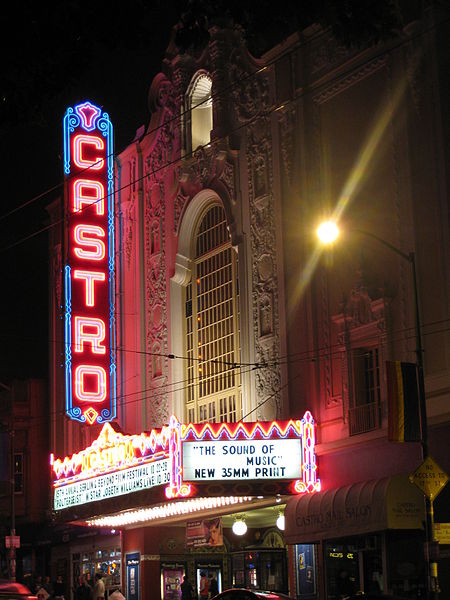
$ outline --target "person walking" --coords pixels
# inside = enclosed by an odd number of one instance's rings
[[[100,573],[96,573],[95,578],[95,582],[93,594],[93,600],[105,600],[105,585],[102,578],[102,574]]]
[[[200,577],[200,600],[208,600],[209,592],[209,582],[205,572],[201,570]]]
[[[92,600],[92,589],[88,584],[84,575],[79,575],[79,584],[75,591],[75,600]]]
[[[181,600],[193,600],[194,594],[194,590],[193,586],[186,575],[183,576],[183,581],[180,587],[181,589]]]
[[[64,584],[62,575],[58,575],[55,583],[53,587],[54,596],[56,600],[64,600],[66,592],[65,588],[65,584]]]
[[[215,597],[219,592],[218,587],[218,582],[213,572],[209,576],[209,598],[211,599]]]

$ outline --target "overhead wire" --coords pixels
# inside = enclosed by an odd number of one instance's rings
[[[215,139],[199,148],[204,148],[222,141],[232,134],[241,129],[251,125],[257,120],[266,117],[292,103],[296,102],[308,93],[317,90],[308,90],[287,100],[280,105],[274,106],[264,111],[259,112],[246,122],[231,130],[221,137]],[[193,155],[190,151],[183,155],[156,168],[115,191],[119,192],[135,184],[143,179],[175,164]],[[64,182],[52,187],[24,203],[11,211],[0,217],[1,220],[22,209],[62,186]],[[0,250],[5,251],[36,236],[50,229],[63,222],[64,218],[51,224]],[[182,114],[170,118],[151,130],[145,133],[143,137],[150,135],[174,121],[182,118],[192,109],[189,109]],[[241,363],[232,364],[236,367],[249,366],[253,368],[281,365],[280,359],[272,363],[268,362],[263,364],[259,362],[251,364]],[[286,54],[265,65],[259,69],[247,75],[244,79],[255,76],[259,74],[286,56]],[[213,97],[222,94],[237,85],[242,83],[242,79],[234,82],[226,88],[212,95]],[[408,38],[399,42],[398,46],[390,47],[379,54],[391,53],[397,47],[405,43],[409,43],[412,38]],[[169,355],[165,355],[164,358],[177,358],[185,360],[190,360],[186,357]],[[285,357],[286,364],[296,360],[290,355]],[[300,44],[289,52],[289,54],[298,51]],[[447,20],[434,24],[431,28],[446,22]],[[416,35],[422,35],[427,32],[423,30]],[[372,61],[377,57],[371,56],[368,60]],[[341,72],[336,78],[341,78],[344,76]],[[142,352],[145,354],[152,355],[152,353]],[[265,402],[269,401],[270,397],[263,401]],[[273,394],[280,393],[281,389]],[[430,335],[437,332],[429,332]],[[327,86],[331,82],[327,81]],[[114,157],[118,154],[114,152]],[[122,349],[121,352],[128,351]],[[313,360],[304,358],[303,360]],[[143,392],[133,392],[138,394]],[[255,407],[252,412],[259,407]]]
[[[173,122],[183,119],[193,109],[211,100],[217,99],[236,86],[240,85],[248,79],[256,76],[305,46],[313,42],[311,40],[300,40],[293,48],[263,65],[259,68],[236,80],[224,88],[216,92],[206,99],[187,109],[183,112],[167,119],[152,129],[143,134],[142,139],[154,133]],[[267,116],[302,98],[307,95],[317,91],[321,87],[328,86],[353,71],[355,67],[349,67],[348,71],[341,72],[313,89],[304,89],[302,93],[284,101],[280,104],[261,114],[257,113],[253,118],[221,136],[216,138],[209,143],[198,147],[203,149],[218,141],[222,141],[230,135],[252,123],[255,119]],[[362,66],[382,56],[390,53],[402,46],[450,21],[450,17],[436,22],[405,38],[400,40],[396,43],[392,42],[389,46],[372,55],[359,63]],[[0,216],[0,221],[28,206],[48,194],[65,185],[65,180],[41,193],[15,208]],[[186,154],[164,165],[124,186],[116,191],[121,191],[133,185],[150,174],[154,174],[167,167],[192,155],[195,152],[187,152]],[[132,142],[119,151],[107,156],[117,157],[127,148],[131,146]],[[7,250],[17,245],[20,241],[0,250]],[[47,227],[35,232],[36,235],[48,229]],[[97,164],[95,163],[84,170],[88,170]],[[29,240],[31,236],[27,236],[24,241]],[[55,225],[61,222],[57,221]]]
[[[120,401],[122,406],[131,406],[134,404],[161,398],[167,395],[184,391],[190,388],[192,384],[184,385],[190,380],[185,379],[175,382],[168,382],[164,384],[119,395],[116,401]],[[328,358],[329,360],[336,359],[342,356],[342,346],[337,344],[335,349],[330,351],[330,347],[323,347],[315,351],[305,351],[304,356],[298,358],[292,362],[299,363],[306,363],[318,361]],[[301,376],[302,372],[290,377],[266,398],[260,402],[241,418],[242,421],[265,404],[274,398]],[[256,363],[254,365],[249,364],[242,366],[238,364],[229,369],[242,369],[240,375],[246,375],[256,370],[280,366],[287,363]],[[27,417],[27,422],[30,422],[33,426],[39,422],[43,423],[48,422],[49,417],[52,420],[65,415],[65,408],[51,411],[43,415],[39,415],[32,417]],[[356,348],[354,356],[364,356],[367,352],[360,348]],[[450,331],[450,327],[433,332],[433,334],[446,333]],[[201,378],[199,377],[193,377],[191,381],[195,383]],[[405,341],[404,339],[396,339],[389,342],[397,342]],[[371,339],[366,339],[366,343],[370,344]],[[131,396],[139,396],[136,398],[128,398]],[[220,375],[228,372],[223,371]]]

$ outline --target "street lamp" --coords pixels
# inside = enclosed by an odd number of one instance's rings
[[[423,350],[422,345],[417,283],[415,256],[415,252],[406,253],[371,232],[357,229],[351,231],[372,239],[392,251],[410,264],[413,288],[414,316],[415,325],[417,368],[418,377],[419,397],[420,428],[422,453],[424,461],[429,455],[428,444],[428,434],[426,402],[423,367]],[[430,552],[434,537],[433,528],[433,508],[432,501],[425,494],[426,512],[426,555],[428,571],[427,577],[428,595],[431,599],[434,592],[438,590],[437,569],[437,564],[431,560]],[[335,221],[329,220],[321,223],[315,231],[322,245],[330,245],[339,237],[339,229]]]

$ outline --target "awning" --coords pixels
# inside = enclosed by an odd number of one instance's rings
[[[352,484],[340,488],[293,497],[288,500],[285,511],[285,524],[284,541],[288,544],[316,542],[325,539],[332,539],[391,529],[422,529],[425,518],[424,498],[422,492],[409,481],[408,475],[397,475],[391,477]]]

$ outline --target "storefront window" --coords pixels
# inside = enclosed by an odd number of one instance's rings
[[[327,587],[327,600],[339,600],[343,597],[352,595],[361,589],[359,575],[358,551],[356,546],[349,544],[336,544],[328,541],[325,546],[325,556]]]
[[[279,550],[267,550],[249,551],[242,553],[237,553],[233,555],[233,587],[244,587],[254,589],[262,589],[282,592],[287,591],[287,578],[286,555],[284,548]]]
[[[315,546],[312,544],[300,544],[295,546],[296,582],[297,580],[297,595],[302,596],[314,595],[316,592],[316,563]]]
[[[121,551],[119,547],[105,549],[88,552],[76,552],[72,554],[72,568],[73,582],[75,589],[78,584],[78,575],[85,575],[90,585],[93,585],[94,579],[97,572],[103,573],[103,578],[107,592],[111,593],[117,589],[121,589]]]

